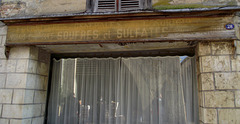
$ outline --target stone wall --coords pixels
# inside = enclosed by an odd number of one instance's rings
[[[4,53],[5,49],[4,45],[6,40],[6,33],[7,27],[3,25],[0,29],[0,124],[42,124],[44,120],[45,111],[46,105],[46,100],[48,80],[48,74],[50,59],[50,54],[38,48],[25,46],[20,47],[14,47],[10,49],[9,59],[6,58]]]
[[[197,55],[198,53],[198,71],[199,89],[200,119],[201,123],[222,124],[240,124],[240,119],[239,117],[240,113],[240,53],[239,51],[236,60],[234,57],[234,51],[235,51],[233,42],[203,42],[198,44]]]
[[[44,15],[64,13],[75,13],[84,12],[86,9],[86,0],[2,0],[1,4],[0,5],[0,17],[10,17],[19,16],[17,17],[25,16]]]
[[[152,0],[152,2],[153,8],[158,9],[178,9],[191,8],[189,9],[198,8],[210,8],[215,7],[232,6],[238,6],[240,2],[237,0]]]
[[[85,12],[86,10],[87,3],[85,2],[88,0],[2,0],[2,3],[0,0],[0,16],[1,18],[12,17],[20,17],[40,15],[62,14],[71,13],[78,13]],[[232,6],[236,6],[240,5],[240,4],[239,0],[152,0],[152,4],[154,9],[158,9],[162,10],[169,9],[180,9],[191,8],[189,9],[196,8],[204,8],[221,7]]]

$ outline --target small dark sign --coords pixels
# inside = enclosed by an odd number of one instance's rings
[[[234,24],[233,24],[229,23],[231,24],[226,24],[225,27],[227,30],[231,30],[234,29],[235,25],[234,27]]]

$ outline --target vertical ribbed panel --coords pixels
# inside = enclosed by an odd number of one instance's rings
[[[187,120],[189,124],[195,123],[197,124],[199,119],[198,115],[198,94],[197,81],[196,70],[196,66],[195,57],[191,58],[192,57],[187,57],[182,63],[181,71],[182,75],[183,90],[184,94],[185,105],[186,107]]]
[[[186,124],[187,122],[192,124],[197,123],[197,106],[197,92],[195,70],[195,64],[194,59],[186,59],[181,65],[179,57],[136,57],[132,58],[89,58],[63,59],[59,61],[54,61],[53,68],[52,80],[50,97],[48,109],[48,124]]]

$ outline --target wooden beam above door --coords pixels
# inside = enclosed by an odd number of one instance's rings
[[[238,38],[236,34],[238,27],[234,21],[234,16],[230,15],[226,16],[206,17],[166,17],[148,18],[120,20],[110,20],[94,21],[78,22],[60,23],[38,24],[12,25],[8,25],[7,41],[6,45],[33,45],[62,44],[78,44],[101,43],[109,43],[132,42],[146,42],[179,41],[197,41],[220,40],[234,40]]]

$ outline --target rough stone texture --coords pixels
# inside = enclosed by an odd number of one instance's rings
[[[152,3],[154,8],[159,7],[163,7],[161,6],[165,7],[165,8],[170,6],[172,8],[201,8],[212,7],[229,6],[237,6],[238,4],[237,0],[153,0]]]
[[[6,41],[6,37],[7,36],[4,35],[0,36],[0,45],[3,46],[5,45]]]
[[[214,91],[212,92],[205,92],[205,107],[234,107],[234,96],[233,92],[227,91]]]
[[[5,47],[0,46],[0,59],[5,59],[6,58],[5,53]]]
[[[236,91],[235,94],[235,101],[236,107],[240,107],[240,91]]]
[[[207,73],[199,75],[201,76],[202,90],[214,90],[215,89],[214,84],[213,74],[211,73]]]
[[[18,119],[20,120],[15,119],[11,119],[10,122],[10,124],[31,124],[31,119]]]
[[[232,66],[232,71],[240,71],[240,55],[238,55],[236,59],[232,57],[231,56]],[[239,48],[240,50],[240,47]]]
[[[200,65],[202,68],[202,72],[213,72],[224,71],[228,71],[232,70],[230,68],[230,57],[228,56],[202,56],[204,57],[200,57],[201,65]]]
[[[27,74],[9,74],[7,75],[6,88],[27,88],[26,82]]]
[[[45,115],[46,104],[42,104],[41,114],[42,116]]]
[[[215,75],[216,85],[216,89],[240,89],[240,73],[216,73]]]
[[[231,42],[213,42],[212,45],[212,54],[215,55],[229,54],[233,54],[234,49],[233,48],[233,43]]]
[[[198,54],[199,56],[206,55],[211,55],[211,43],[209,42],[202,42],[204,43],[199,43],[198,48]]]
[[[202,109],[203,115],[202,121],[205,123],[217,124],[217,110],[215,109]]]
[[[42,62],[38,62],[37,70],[37,74],[43,75],[47,76],[48,74],[48,64]]]
[[[47,90],[46,89],[48,82],[45,81],[45,77],[43,76],[38,75],[37,74],[36,79],[35,89],[43,90]]]
[[[17,118],[21,119],[22,118],[26,118],[37,117],[41,115],[41,105],[39,104],[35,104],[37,105],[3,105],[3,110],[2,117],[7,118]]]
[[[0,88],[4,88],[5,86],[6,78],[6,74],[0,74]]]
[[[38,118],[33,118],[32,124],[43,124],[44,120],[44,118],[42,117]]]
[[[7,26],[1,26],[0,29],[0,35],[1,35],[5,37],[7,37],[3,35],[6,35],[7,33]],[[1,38],[1,40],[2,40],[2,39]]]
[[[34,90],[16,90],[15,88],[13,96],[13,103],[16,104],[24,104],[33,103]]]
[[[67,0],[69,1],[63,0],[37,0],[39,1],[33,0],[32,1],[26,0],[17,0],[19,1],[13,0],[2,0],[2,3],[0,7],[1,17],[5,17],[22,16],[27,16],[40,15],[44,14],[46,15],[50,14],[63,13],[69,13],[84,12],[86,9],[86,0]]]
[[[0,89],[0,103],[11,103],[12,95],[13,94],[13,90],[5,89]]]
[[[46,103],[46,91],[35,91],[35,94],[34,97],[35,95],[34,99],[34,103]]]
[[[16,60],[0,60],[0,72],[15,72],[16,68]]]
[[[14,59],[19,58],[17,59],[29,58],[30,56],[30,47],[26,47],[25,46],[21,47],[14,47],[10,49],[10,54],[9,58],[12,59],[13,58]]]
[[[7,119],[0,119],[0,124],[9,124],[9,120]]]
[[[14,47],[10,49],[10,55],[8,59],[4,57],[0,57],[0,117],[0,124],[30,124],[34,123],[43,124],[43,118],[45,114],[45,109],[46,99],[48,80],[48,70],[50,62],[49,63],[50,59],[39,60],[39,55],[42,56],[40,51],[39,53],[39,48],[33,47],[22,46],[20,47]],[[46,58],[50,58],[50,53],[43,52]],[[1,52],[5,51],[0,51]]]
[[[240,123],[240,119],[239,117],[240,113],[240,109],[220,109],[219,112],[219,124],[238,124]]]
[[[8,17],[15,16],[19,14],[24,13],[24,11],[26,8],[26,4],[22,2],[5,2],[4,4],[3,2],[0,8],[0,11],[1,17]]]

